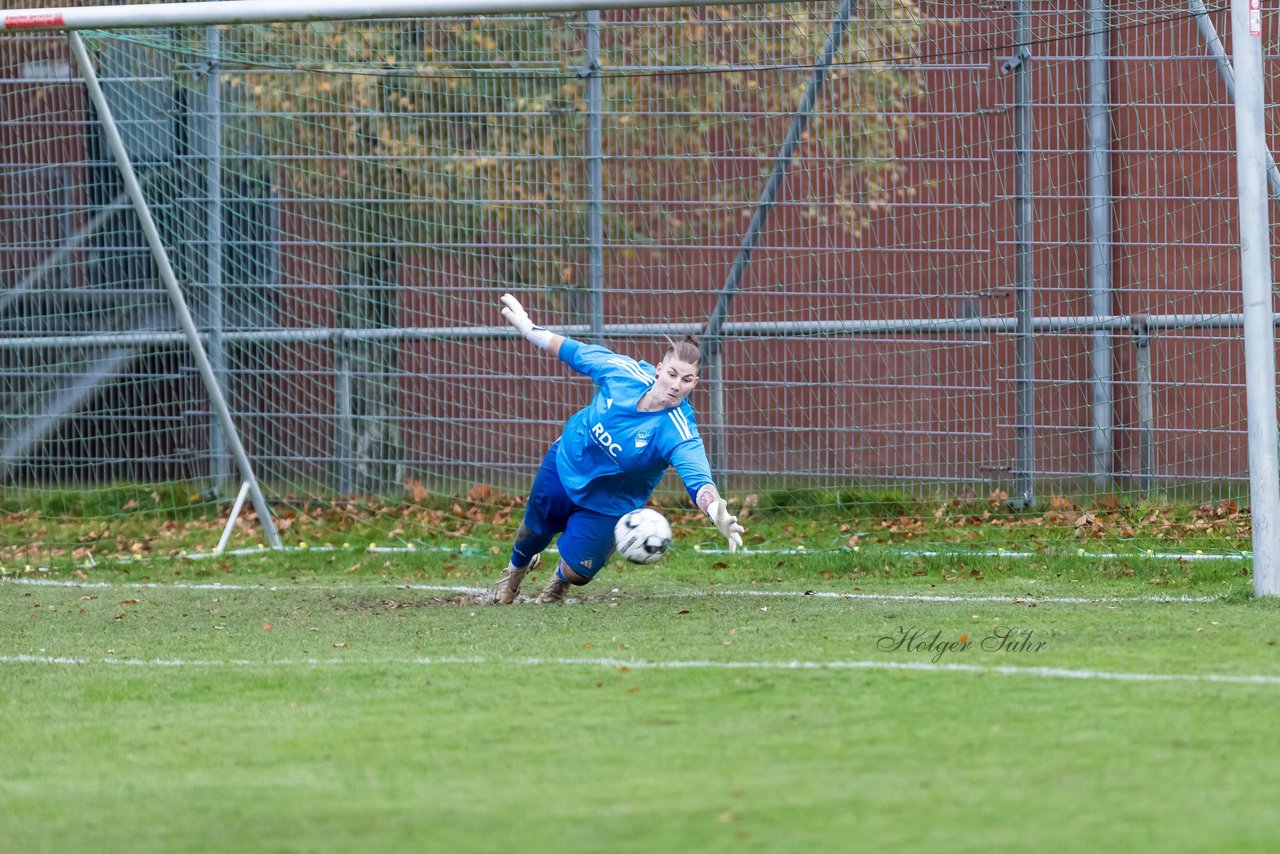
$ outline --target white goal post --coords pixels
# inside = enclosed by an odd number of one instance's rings
[[[1277,443],[1275,336],[1271,271],[1272,258],[1268,212],[1268,153],[1264,104],[1265,81],[1262,57],[1262,29],[1258,0],[1231,0],[1235,81],[1236,151],[1239,188],[1239,217],[1242,287],[1244,297],[1249,461],[1255,592],[1260,595],[1280,595],[1280,476]]]

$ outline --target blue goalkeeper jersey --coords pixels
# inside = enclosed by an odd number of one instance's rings
[[[655,366],[613,352],[602,346],[588,345],[566,337],[558,355],[571,368],[594,379],[599,389],[589,405],[572,416],[564,427],[557,454],[557,469],[566,493],[578,506],[618,516],[644,505],[670,465],[675,467],[693,500],[701,487],[713,483],[704,445],[699,434],[692,407],[686,399],[675,408],[643,412],[636,407],[655,381]]]

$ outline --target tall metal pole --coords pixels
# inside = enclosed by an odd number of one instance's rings
[[[1034,274],[1032,252],[1033,225],[1032,146],[1032,108],[1030,78],[1030,0],[1018,0],[1016,8],[1016,56],[1010,61],[1014,78],[1014,128],[1016,209],[1015,214],[1016,266],[1015,296],[1016,404],[1014,492],[1010,502],[1024,508],[1034,505]]]
[[[600,11],[588,11],[586,86],[588,107],[588,134],[587,141],[589,198],[588,202],[590,325],[592,339],[599,342],[603,335],[604,324],[603,195],[602,98],[600,24]]]
[[[208,61],[206,75],[203,146],[207,200],[206,248],[206,285],[209,356],[214,376],[225,395],[228,388],[227,356],[223,336],[224,311],[223,300],[223,211],[221,154],[222,134],[220,54],[220,28],[212,26],[205,30]],[[211,485],[215,495],[220,495],[229,489],[230,461],[223,426],[214,418],[211,423],[209,440]]]
[[[1277,457],[1276,373],[1266,177],[1266,150],[1260,0],[1232,0],[1232,40],[1235,75],[1235,107],[1242,289],[1243,293],[1248,435],[1254,586],[1257,595],[1280,595],[1280,472]]]
[[[1090,236],[1088,287],[1091,315],[1106,316],[1112,312],[1112,287],[1109,78],[1110,33],[1108,8],[1109,0],[1089,0],[1088,111],[1088,215]],[[1093,472],[1096,485],[1106,487],[1113,473],[1114,453],[1113,341],[1108,331],[1096,330],[1090,336],[1092,438]]]
[[[68,37],[70,46],[102,125],[106,140],[120,171],[122,182],[135,210],[178,321],[205,386],[213,409],[222,424],[232,455],[237,461],[242,479],[249,484],[251,496],[266,538],[273,548],[281,548],[281,543],[271,515],[216,379],[173,269],[142,191],[116,122],[79,33],[72,31]]]

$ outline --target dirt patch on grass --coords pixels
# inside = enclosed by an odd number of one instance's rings
[[[365,597],[352,601],[339,601],[334,603],[335,610],[346,611],[396,610],[453,607],[464,607],[487,606],[493,604],[492,594],[469,594],[423,595],[412,594],[400,596],[371,598]]]
[[[422,609],[462,607],[506,607],[496,605],[492,593],[486,592],[481,594],[409,595],[392,597],[362,598],[355,601],[334,601],[334,609],[341,611],[358,611]],[[613,593],[606,595],[570,597],[564,604],[569,606],[611,604],[636,597]],[[537,594],[521,595],[513,605],[533,605]]]

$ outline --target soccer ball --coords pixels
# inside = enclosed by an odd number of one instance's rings
[[[615,525],[615,540],[618,553],[629,561],[639,564],[652,564],[659,560],[668,552],[672,539],[672,529],[664,516],[655,510],[645,508],[631,511],[621,517]]]

